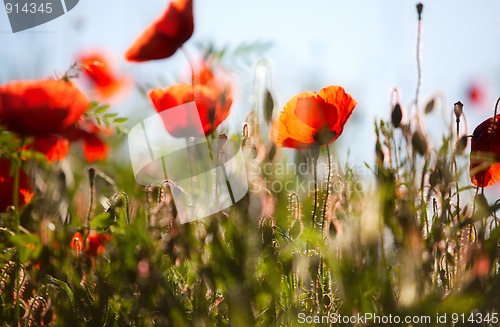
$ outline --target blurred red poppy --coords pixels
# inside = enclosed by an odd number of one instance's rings
[[[80,232],[78,232],[74,234],[70,242],[70,247],[75,251],[77,255],[81,255],[83,253],[84,249],[84,244],[83,237]]]
[[[107,145],[100,139],[99,134],[107,134],[106,130],[98,126],[91,120],[84,118],[83,114],[89,107],[89,103],[86,97],[70,82],[59,80],[41,80],[37,81],[18,81],[0,86],[0,124],[5,125],[8,130],[15,132],[24,137],[33,137],[32,149],[44,153],[49,161],[62,160],[69,150],[69,142],[84,140],[84,154],[87,161],[92,162],[106,157],[108,150]]]
[[[165,89],[154,89],[149,92],[150,98],[157,112],[159,113],[177,106],[194,101],[196,105],[203,130],[201,131],[196,130],[198,125],[194,119],[186,112],[178,115],[173,119],[163,121],[166,128],[171,135],[175,137],[185,137],[202,134],[207,135],[213,133],[216,129],[229,115],[232,102],[230,87],[222,81],[216,79],[211,70],[207,66],[203,65],[199,72],[196,73],[193,80],[196,84],[194,86],[184,83],[171,86]]]
[[[474,106],[481,107],[486,105],[487,99],[488,98],[487,93],[487,88],[485,84],[480,82],[474,81],[469,86],[467,90],[467,95],[470,103]]]
[[[107,233],[99,233],[95,230],[91,230],[87,236],[85,242],[85,248],[84,245],[84,240],[82,234],[79,232],[75,233],[72,238],[70,243],[70,247],[75,251],[78,256],[84,253],[87,255],[95,257],[103,254],[105,249],[105,244],[111,239],[111,235]]]
[[[95,88],[99,97],[105,99],[112,97],[124,86],[123,80],[114,73],[110,64],[102,54],[96,53],[88,53],[80,56],[79,61],[81,65],[83,74],[91,81]]]
[[[192,0],[173,0],[163,15],[144,31],[143,33],[126,53],[125,56],[127,60],[136,62],[154,60],[167,58],[171,56],[192,36],[194,29]]]
[[[299,94],[294,97],[284,106],[284,110],[280,113],[279,118],[273,123],[271,131],[271,138],[279,146],[295,148],[306,148],[314,144],[321,145],[328,144],[335,140],[341,135],[344,126],[351,114],[357,103],[341,86],[330,86],[320,90],[320,92],[304,92]]]
[[[21,135],[28,136],[46,135],[59,132],[65,128],[75,123],[80,117],[89,107],[89,103],[86,97],[70,82],[59,80],[38,80],[36,81],[16,81],[0,86],[0,123],[9,129]]]
[[[10,175],[11,171],[11,162],[8,160],[0,158],[0,211],[3,212],[8,206],[13,205],[14,177]],[[21,206],[27,204],[31,202],[33,194],[30,190],[30,184],[28,176],[21,169],[20,173],[19,184],[19,201],[18,205]]]
[[[50,162],[61,160],[65,158],[69,150],[69,141],[65,138],[59,135],[52,134],[45,136],[40,136],[35,138],[33,144],[33,148],[37,151],[45,154],[46,158]]]
[[[86,247],[85,252],[86,250],[87,255],[94,256],[94,257],[103,254],[105,249],[105,245],[111,238],[110,234],[104,233],[98,233],[94,230],[91,230],[86,240]]]
[[[486,187],[494,184],[500,181],[500,115],[496,115],[495,124],[493,128],[493,117],[486,120],[476,127],[473,133],[471,143],[470,168],[471,180],[474,185],[480,187]]]

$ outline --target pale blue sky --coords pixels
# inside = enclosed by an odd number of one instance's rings
[[[296,93],[307,90],[316,90],[331,84],[341,84],[360,103],[338,142],[339,159],[345,159],[347,147],[351,148],[351,158],[358,162],[373,159],[373,121],[375,116],[388,118],[390,113],[389,102],[391,90],[395,85],[400,88],[404,105],[408,106],[413,100],[416,83],[416,63],[415,56],[417,16],[414,1],[402,0],[341,1],[311,0],[307,1],[289,0],[231,0],[194,0],[195,12],[195,32],[186,49],[196,52],[194,44],[199,41],[212,41],[219,45],[237,46],[242,43],[259,40],[272,42],[273,46],[265,55],[272,65],[273,85],[277,103],[281,106]],[[162,80],[171,80],[186,71],[186,62],[180,53],[169,59],[147,64],[131,64],[123,61],[123,53],[144,28],[164,10],[167,0],[134,1],[112,0],[81,0],[76,8],[56,20],[24,32],[11,34],[5,11],[0,10],[0,82],[23,78],[40,78],[65,69],[80,51],[97,48],[102,48],[113,54],[118,68],[142,82],[150,81],[157,85]],[[446,94],[448,111],[456,100],[466,103],[470,127],[492,115],[490,109],[474,110],[468,106],[464,91],[471,80],[481,80],[489,87],[488,102],[492,106],[500,91],[500,1],[487,1],[440,0],[436,1],[424,1],[423,58],[423,72],[422,103],[436,91]],[[238,127],[249,108],[248,93],[253,77],[250,73],[239,78],[240,97],[227,124]],[[115,109],[138,112],[141,118],[154,113],[147,101],[137,97],[130,97]],[[435,115],[426,121],[429,132],[435,138],[439,137],[440,115]]]

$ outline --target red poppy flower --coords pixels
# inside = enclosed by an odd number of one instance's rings
[[[467,96],[469,100],[469,101],[473,106],[480,107],[485,106],[487,101],[488,96],[487,87],[484,82],[473,81],[468,87],[467,92]]]
[[[173,0],[162,16],[150,26],[143,33],[126,53],[125,58],[130,61],[146,61],[167,58],[171,56],[190,38],[193,33],[194,29],[192,0]]]
[[[96,125],[93,121],[83,118],[83,113],[89,108],[89,103],[86,97],[70,82],[59,80],[43,80],[39,81],[24,81],[12,82],[0,87],[0,124],[4,125],[10,130],[24,136],[33,136],[34,138],[32,146],[34,150],[44,153],[49,161],[62,160],[69,151],[69,142],[73,142],[83,140],[85,158],[90,162],[105,158],[109,149],[98,135],[107,133],[106,130]]]
[[[28,136],[47,135],[52,133],[56,133],[75,123],[88,108],[89,103],[85,96],[70,82],[59,80],[38,80],[36,81],[16,81],[0,86],[0,124],[4,125],[10,130],[22,135]]]
[[[124,84],[120,78],[116,76],[108,62],[103,55],[96,53],[90,53],[88,54],[81,55],[79,60],[81,64],[83,74],[91,81],[95,88],[99,97],[106,99],[111,97],[117,93]]]
[[[13,204],[14,176],[10,176],[11,165],[11,161],[4,159],[0,159],[0,211],[4,211],[9,206]],[[20,172],[19,185],[19,201],[18,205],[22,206],[30,203],[33,196],[33,194],[30,190],[30,184],[28,176],[21,170]]]
[[[295,148],[306,148],[314,144],[322,145],[330,143],[340,136],[346,123],[357,103],[341,86],[330,86],[325,88],[321,89],[319,93],[313,92],[304,92],[299,94],[294,97],[284,106],[284,110],[280,114],[278,119],[273,123],[271,131],[271,138],[279,146]]]
[[[78,232],[73,235],[73,236],[70,243],[70,247],[75,251],[77,255],[81,255],[83,253],[84,249],[84,244],[83,237],[80,232]]]
[[[472,183],[476,186],[481,187],[486,187],[494,184],[500,180],[500,115],[497,115],[495,121],[495,125],[493,129],[493,117],[486,120],[476,127],[473,133],[471,144],[470,169]]]
[[[111,238],[110,234],[104,233],[97,233],[96,231],[92,230],[87,237],[86,242],[86,251],[87,255],[94,256],[102,255],[103,254],[105,249],[105,245]]]
[[[75,251],[77,255],[81,255],[83,252],[87,255],[95,257],[103,254],[105,249],[105,244],[111,239],[111,235],[107,233],[99,233],[92,229],[88,235],[87,235],[85,243],[85,248],[84,246],[83,235],[79,232],[75,233],[70,243],[70,247]]]
[[[186,112],[178,115],[173,119],[163,121],[165,126],[169,133],[175,137],[185,137],[202,134],[207,135],[213,133],[216,129],[229,115],[232,102],[230,87],[225,83],[215,77],[212,71],[203,63],[202,68],[195,74],[194,78],[195,86],[183,83],[171,86],[165,89],[154,89],[149,92],[150,98],[157,112],[159,113],[177,106],[195,101],[199,118],[202,124],[203,131],[196,130],[198,126],[190,115]]]

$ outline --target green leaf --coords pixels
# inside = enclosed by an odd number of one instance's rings
[[[119,124],[120,124],[124,123],[128,121],[128,118],[123,117],[119,117],[115,119],[114,118],[114,123]]]
[[[93,218],[90,224],[90,228],[93,229],[106,229],[110,227],[110,226],[114,224],[114,220],[109,213],[105,212],[98,215]]]
[[[17,247],[19,254],[19,258],[22,263],[26,263],[28,261],[32,259],[37,259],[41,252],[42,248],[42,244],[39,236],[34,234],[29,235],[27,234],[17,234],[10,237],[10,241]]]
[[[104,105],[102,105],[98,107],[95,110],[94,108],[94,113],[97,114],[101,114],[107,111],[110,107],[110,105],[108,104]]]
[[[114,118],[118,116],[118,113],[110,113],[106,114],[103,116],[105,119],[109,119]]]
[[[73,292],[67,283],[51,276],[49,275],[47,275],[48,278],[50,282],[57,285],[63,289],[68,297],[71,303],[72,308],[75,310],[74,303],[75,301]]]

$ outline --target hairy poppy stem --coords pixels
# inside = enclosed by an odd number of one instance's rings
[[[88,211],[86,224],[87,232],[87,236],[90,232],[90,220],[92,215],[94,198],[94,187],[95,169],[93,168],[89,168],[88,173],[89,174],[90,192],[89,206]],[[86,241],[84,238],[84,242]]]
[[[460,205],[459,182],[459,172],[456,157],[456,151],[454,151],[453,154],[453,165],[455,169],[456,188],[457,210],[457,224],[460,220]],[[459,138],[460,130],[460,125],[461,119],[460,119],[463,113],[463,106],[461,102],[460,101],[455,104],[456,126],[456,140],[457,144],[458,144],[460,137]]]
[[[331,177],[331,158],[330,154],[329,145],[327,144],[324,146],[326,147],[327,159],[328,168],[326,192],[323,205],[322,219],[321,224],[321,230],[323,231],[325,221],[327,206],[327,204],[329,196],[330,185]]]
[[[16,234],[19,230],[18,211],[19,200],[20,182],[20,175],[22,164],[22,150],[24,146],[25,142],[25,141],[24,137],[21,141],[19,148],[18,157],[15,163],[14,182],[12,201],[13,206],[16,208],[16,215],[15,213],[16,219]]]
[[[317,212],[318,200],[318,188],[317,173],[317,169],[319,154],[320,147],[316,145],[311,148],[311,157],[313,161],[313,168],[314,190],[314,206],[312,216],[312,228],[314,228],[316,212]]]
[[[417,47],[416,51],[417,67],[417,84],[416,89],[415,100],[414,105],[415,103],[416,118],[417,128],[420,129],[420,121],[418,109],[418,102],[422,80],[422,70],[421,66],[422,56],[421,54],[422,42],[421,36],[422,32],[422,14],[423,6],[420,2],[417,6],[418,19],[417,34]]]

